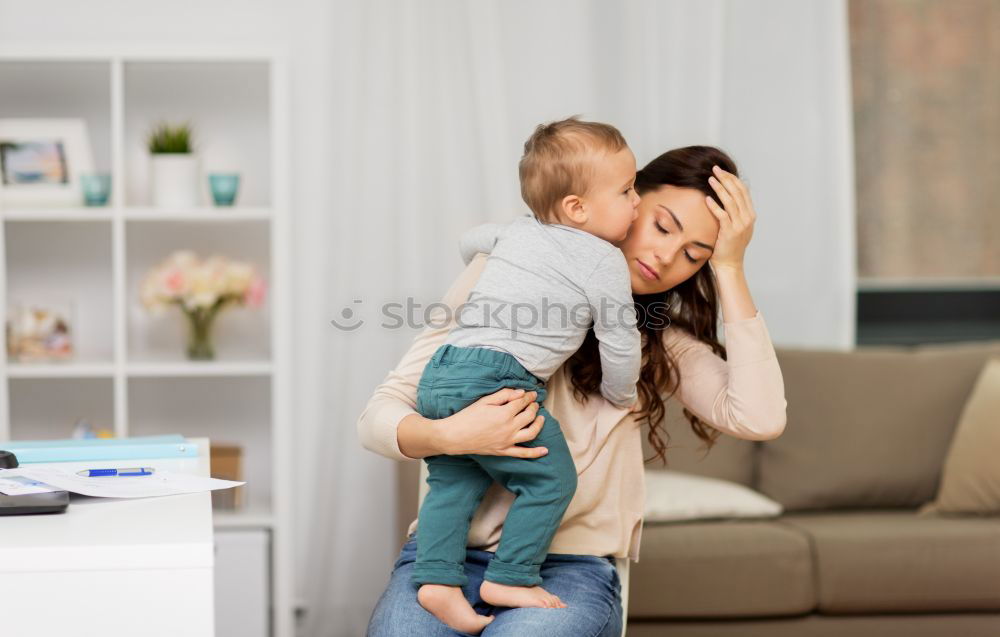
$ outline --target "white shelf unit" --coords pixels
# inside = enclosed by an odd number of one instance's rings
[[[293,633],[290,369],[289,157],[286,55],[279,50],[223,50],[188,46],[58,45],[34,47],[0,45],[0,118],[81,117],[87,122],[95,169],[112,174],[112,197],[107,207],[28,208],[0,207],[0,316],[13,303],[72,302],[75,360],[62,363],[14,363],[0,356],[0,440],[67,437],[77,416],[114,430],[117,436],[175,433],[243,446],[246,508],[214,515],[217,530],[260,529],[267,531],[271,611],[267,635],[291,637]],[[138,284],[149,268],[182,247],[205,257],[215,253],[254,263],[267,281],[267,299],[260,309],[228,308],[219,315],[214,329],[216,361],[187,361],[184,355],[185,323],[176,307],[159,317],[149,315],[138,301]],[[188,209],[153,208],[148,197],[146,131],[160,120],[192,121],[202,176],[201,205]],[[212,207],[205,173],[234,170],[242,174],[236,207]]]

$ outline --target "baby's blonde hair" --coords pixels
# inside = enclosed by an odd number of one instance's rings
[[[627,147],[627,143],[618,129],[608,124],[578,120],[578,115],[562,120],[538,125],[524,145],[524,153],[519,163],[519,174],[522,198],[539,220],[545,222],[554,222],[557,208],[562,199],[570,195],[583,196],[588,191],[593,175],[593,158],[600,153],[615,153]]]

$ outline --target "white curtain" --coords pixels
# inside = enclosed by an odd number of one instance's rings
[[[297,590],[307,609],[304,636],[360,636],[401,542],[394,529],[394,463],[360,449],[354,423],[370,393],[399,358],[416,329],[381,329],[380,304],[410,298],[424,304],[437,300],[460,269],[456,243],[461,231],[486,220],[504,220],[521,211],[516,166],[522,145],[536,123],[575,114],[616,124],[629,140],[640,165],[668,148],[695,143],[717,144],[734,154],[752,188],[760,217],[746,263],[752,291],[778,344],[845,347],[853,341],[854,254],[850,108],[845,2],[687,0],[674,2],[393,0],[299,1],[287,27],[293,62],[294,217],[297,458]],[[352,332],[334,329],[330,319],[366,321]]]

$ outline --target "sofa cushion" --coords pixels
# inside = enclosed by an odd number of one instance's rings
[[[781,524],[806,532],[813,542],[818,580],[818,611],[829,614],[844,614],[874,612],[924,612],[1000,610],[1000,519],[920,517],[913,511],[883,510],[857,510],[820,513],[791,513],[781,517]]]
[[[918,513],[922,515],[947,514],[978,514],[995,515],[1000,514],[1000,462],[997,457],[1000,447],[1000,357],[990,359],[984,367],[975,385],[973,392],[965,406],[944,463],[939,490],[935,500],[923,506]]]
[[[786,511],[871,507],[917,507],[934,497],[944,459],[962,408],[987,357],[1000,353],[1000,342],[925,346],[911,349],[900,347],[868,347],[849,352],[784,349],[777,352],[785,382],[788,422],[781,437],[759,443],[757,490],[784,505]]]
[[[782,513],[781,505],[743,485],[728,481],[671,470],[647,469],[645,473],[645,505],[644,520],[648,523],[679,522],[684,521],[741,518],[775,518]]]
[[[788,615],[810,612],[816,604],[810,549],[807,536],[795,529],[770,521],[727,520],[715,522],[691,522],[644,526],[640,559],[630,567],[629,618],[659,618]]]
[[[651,469],[668,469],[737,483],[749,487],[753,484],[755,442],[726,435],[719,436],[710,450],[706,453],[705,444],[693,431],[689,422],[683,415],[683,405],[674,397],[666,402],[666,412],[662,426],[669,437],[665,466],[656,460],[645,465]],[[643,427],[644,457],[651,458],[653,453],[646,436],[647,428]],[[708,432],[714,431],[708,426]]]

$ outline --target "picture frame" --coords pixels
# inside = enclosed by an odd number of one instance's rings
[[[39,207],[79,206],[82,200],[81,174],[93,171],[93,159],[86,121],[81,118],[42,118],[22,119],[0,118],[0,205],[7,208],[20,206]]]

